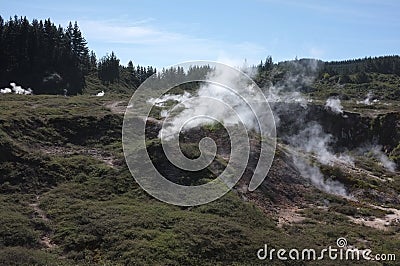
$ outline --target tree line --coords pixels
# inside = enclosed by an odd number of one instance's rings
[[[130,76],[127,81],[130,88],[137,88],[143,81],[156,72],[156,68],[139,66],[134,67],[131,60],[126,68],[120,65],[120,61],[113,52],[97,60],[95,52],[90,51],[77,23],[70,22],[65,30],[61,25],[57,26],[49,19],[43,20],[34,19],[30,23],[26,17],[15,17],[5,21],[0,15],[0,87],[7,87],[10,82],[16,82],[20,85],[31,88],[35,94],[66,94],[73,95],[83,93],[86,85],[86,75],[95,74],[103,84],[108,85],[118,82],[125,72]]]
[[[368,57],[361,59],[355,59],[351,60],[339,61],[325,62],[322,71],[329,74],[338,75],[347,75],[354,74],[362,72],[370,73],[393,74],[400,75],[400,56],[396,55],[392,55],[390,56],[372,57]]]
[[[72,94],[82,93],[85,82],[84,77],[92,67],[86,41],[82,35],[77,24],[69,23],[68,27],[64,29],[60,26],[56,27],[49,19],[42,21],[34,20],[30,23],[25,16],[24,18],[15,17],[6,22],[0,17],[0,64],[0,82],[2,86],[6,85],[11,81],[15,81],[24,86],[32,88],[36,94],[47,93],[61,93],[65,90]]]
[[[293,74],[317,74],[319,77],[325,73],[332,75],[348,75],[360,73],[370,73],[393,74],[400,75],[400,56],[396,55],[390,55],[392,56],[368,57],[360,59],[355,59],[340,61],[334,61],[326,62],[316,59],[298,59],[276,63],[273,63],[271,56],[268,56],[264,62],[262,61],[256,66],[258,71],[262,73],[270,72],[277,69],[285,72],[289,72]]]
[[[135,90],[146,79],[156,73],[158,79],[167,79],[175,75],[184,75],[186,79],[204,77],[210,69],[209,67],[193,67],[186,72],[180,68],[163,69],[159,72],[152,66],[134,66],[131,60],[127,66],[122,66],[114,52],[98,59],[93,51],[89,50],[87,43],[81,32],[77,23],[70,22],[65,30],[61,25],[57,26],[48,19],[43,21],[34,19],[30,22],[24,17],[15,17],[5,21],[0,15],[0,87],[6,87],[11,82],[16,82],[20,85],[31,88],[35,94],[66,94],[73,95],[83,93],[86,85],[86,79],[88,75],[94,76],[107,86],[121,82],[129,89]],[[270,55],[257,66],[253,66],[257,71],[256,82],[262,85],[270,80],[274,81],[283,78],[285,73],[323,76],[327,74],[332,75],[343,75],[358,74],[362,78],[364,73],[379,73],[400,75],[400,56],[394,55],[392,56],[373,57],[342,61],[325,62],[314,59],[298,59],[276,63],[274,63]]]

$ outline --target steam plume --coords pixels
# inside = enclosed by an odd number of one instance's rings
[[[396,164],[391,160],[390,160],[386,154],[382,152],[382,146],[373,146],[371,150],[375,158],[379,160],[384,167],[386,169],[391,172],[395,172],[396,170]]]
[[[325,107],[329,109],[335,113],[340,114],[344,113],[343,112],[343,105],[342,107],[340,99],[333,97],[329,98],[328,98],[326,102]]]
[[[360,104],[371,105],[380,101],[378,99],[374,99],[374,96],[372,92],[368,92],[367,96],[366,97],[363,101],[357,101],[357,104]]]
[[[156,99],[154,98],[149,99],[148,102],[158,107],[164,107],[167,102],[170,101],[175,101],[179,103],[183,102],[187,100],[191,97],[191,94],[185,91],[183,95],[178,95],[166,94],[161,97]]]
[[[9,88],[3,88],[5,89],[0,89],[0,93],[3,94],[8,94],[12,92],[13,91]]]
[[[182,105],[186,108],[174,117],[169,125],[163,127],[158,137],[167,138],[180,130],[177,126],[186,121],[191,121],[185,124],[184,130],[185,130],[209,123],[214,121],[205,117],[190,120],[191,118],[201,116],[206,113],[212,114],[214,119],[225,124],[237,124],[239,120],[243,122],[248,130],[253,129],[258,131],[258,125],[253,112],[249,106],[244,102],[242,97],[251,97],[253,90],[252,85],[245,82],[240,75],[235,72],[222,69],[216,67],[213,71],[209,72],[207,79],[212,79],[214,83],[203,83],[200,87],[196,95],[191,95],[186,92],[183,96],[171,95],[166,95],[158,99],[151,99],[152,103],[161,106],[168,100],[174,100],[182,103]],[[224,103],[232,108],[236,111],[237,115],[233,112],[229,112],[225,109],[218,109],[208,103],[207,98],[211,98]],[[217,84],[232,85],[238,93],[238,95],[227,88]],[[262,99],[252,98],[255,102]]]
[[[301,158],[297,156],[293,156],[293,161],[296,167],[299,171],[302,176],[310,180],[313,185],[319,189],[331,194],[336,194],[344,197],[348,197],[348,194],[345,189],[344,185],[339,182],[328,179],[329,180],[325,180],[323,175],[318,167],[313,165]]]
[[[17,86],[16,83],[12,82],[10,84],[11,88],[5,88],[0,90],[0,93],[3,94],[8,94],[14,92],[12,93],[23,95],[28,95],[32,94],[32,90],[29,88],[25,90],[25,89],[20,86]]]

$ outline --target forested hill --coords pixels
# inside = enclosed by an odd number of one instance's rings
[[[391,56],[371,57],[341,61],[326,62],[315,59],[297,59],[289,61],[274,63],[271,57],[268,57],[257,66],[257,74],[255,77],[256,82],[262,86],[266,84],[271,84],[290,89],[297,89],[312,96],[325,98],[331,96],[339,96],[344,100],[351,98],[365,98],[368,94],[379,100],[400,100],[400,56],[396,55]]]
[[[392,55],[388,56],[372,57],[367,57],[359,59],[354,59],[339,61],[335,61],[325,62],[321,60],[313,59],[302,59],[280,62],[275,65],[293,71],[295,67],[301,66],[310,70],[316,71],[320,74],[327,73],[331,75],[341,74],[345,74],[349,75],[361,72],[388,74],[393,74],[400,75],[400,56],[396,55]],[[260,63],[258,67],[265,70],[274,65],[270,56],[265,61]]]
[[[26,88],[31,88],[34,94],[65,94],[72,95],[84,93],[94,93],[100,90],[130,93],[136,89],[143,81],[156,72],[155,68],[151,66],[136,66],[130,61],[127,66],[120,65],[120,61],[113,52],[98,59],[94,52],[90,50],[77,22],[71,23],[65,28],[55,25],[49,19],[28,21],[26,17],[15,17],[5,21],[0,15],[0,88],[8,87],[11,81]],[[337,84],[351,84],[344,89],[362,91],[361,95],[371,90],[376,90],[387,98],[394,99],[400,98],[399,80],[400,76],[400,56],[392,56],[372,57],[342,61],[325,62],[317,59],[303,59],[274,63],[270,56],[256,66],[258,74],[253,78],[262,86],[270,82],[275,83],[282,81],[288,74],[313,75],[316,83],[302,87],[303,91],[310,92],[317,91],[327,93]],[[179,74],[180,69],[164,69],[157,74],[161,77],[173,72]]]

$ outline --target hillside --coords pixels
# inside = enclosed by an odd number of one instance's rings
[[[391,173],[372,157],[356,157],[355,166],[339,165],[321,167],[324,176],[343,183],[357,199],[349,199],[321,191],[301,176],[291,159],[291,149],[285,141],[280,142],[272,168],[262,186],[252,194],[243,188],[247,173],[234,190],[215,202],[197,207],[177,207],[160,202],[147,194],[135,183],[124,162],[121,144],[121,125],[128,98],[120,95],[109,95],[104,97],[82,96],[68,97],[56,96],[2,95],[0,99],[1,111],[0,121],[1,143],[0,171],[2,208],[0,238],[0,264],[7,265],[183,265],[246,265],[259,263],[255,253],[266,243],[272,247],[318,248],[335,244],[338,237],[346,237],[349,243],[360,248],[370,248],[376,253],[392,253],[398,251],[399,192],[400,186],[398,172]],[[356,113],[347,113],[353,117],[348,130],[356,132],[358,124],[372,129],[369,134],[384,134],[389,123],[399,124],[400,112],[371,118],[362,118]],[[160,144],[155,140],[149,142],[148,151],[154,153],[153,162],[174,177],[180,176],[189,183],[194,182],[193,175],[168,169],[159,153]],[[222,129],[206,127],[187,133],[185,153],[192,153],[197,141],[196,137],[205,134],[221,140]],[[318,120],[331,121],[327,116],[338,119],[338,123],[343,119],[317,106],[311,107]],[[200,173],[199,178],[212,178],[215,165]],[[157,130],[157,122],[147,122],[150,130]],[[332,265],[329,260],[309,265]],[[355,140],[349,139],[342,143],[343,148]],[[379,120],[382,128],[371,128]],[[396,133],[396,144],[400,133],[397,125]],[[390,140],[382,136],[382,144]],[[356,263],[343,261],[344,266]],[[253,148],[256,155],[258,147],[256,143]],[[332,127],[331,134],[338,134]],[[278,260],[274,265],[283,265]]]

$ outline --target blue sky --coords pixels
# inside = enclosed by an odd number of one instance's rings
[[[311,57],[326,60],[336,60],[393,54],[400,54],[400,0],[274,0],[220,1],[160,0],[86,1],[82,0],[56,1],[30,1],[16,0],[10,1],[0,0],[0,15],[6,19],[15,15],[41,19],[51,18],[54,23],[66,26],[69,21],[77,21],[88,42],[89,48],[94,50],[99,57],[114,51],[124,65],[131,59],[135,64],[150,65],[160,67],[191,60],[217,60],[229,63],[239,63],[247,59],[248,63],[254,64],[269,55],[276,61],[307,57]]]

